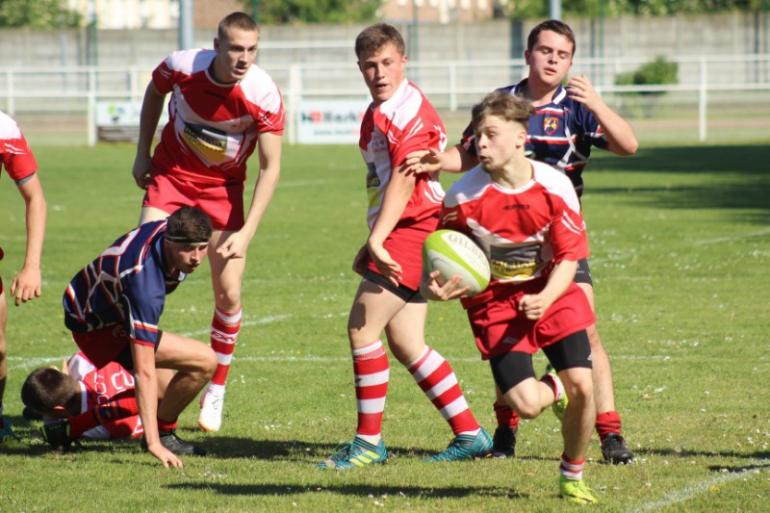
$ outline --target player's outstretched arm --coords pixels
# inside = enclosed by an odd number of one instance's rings
[[[589,79],[583,76],[570,77],[567,87],[568,95],[573,99],[585,105],[594,115],[604,130],[608,143],[608,150],[615,154],[624,156],[635,154],[638,148],[638,142],[630,124],[608,106],[594,88]]]
[[[437,152],[434,150],[421,150],[408,154],[405,163],[404,172],[416,174],[429,173],[440,171],[454,173],[458,173],[466,171],[475,166],[479,162],[476,158],[464,149],[462,145],[458,144],[443,152]]]
[[[245,258],[248,247],[271,200],[280,177],[282,142],[282,136],[267,132],[259,135],[258,144],[260,171],[255,187],[249,211],[243,227],[239,231],[232,233],[216,251],[224,258]]]
[[[165,99],[165,94],[160,93],[151,80],[145,92],[140,115],[140,124],[136,155],[133,167],[133,176],[136,183],[141,189],[146,189],[151,169],[151,149],[154,135],[157,129],[164,105]]]
[[[26,252],[23,267],[13,279],[11,284],[10,293],[15,299],[15,306],[41,296],[42,289],[41,262],[46,220],[46,202],[42,186],[36,173],[17,187],[26,205],[26,233],[27,237]]]
[[[158,390],[155,363],[155,356],[154,347],[137,343],[132,340],[131,349],[135,367],[135,379],[136,395],[140,416],[144,429],[144,436],[148,451],[159,460],[166,467],[183,468],[182,461],[175,455],[163,446],[160,441],[157,418]]]

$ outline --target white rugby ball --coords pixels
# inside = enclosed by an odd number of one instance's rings
[[[469,289],[468,295],[472,296],[486,289],[490,280],[490,266],[485,254],[477,244],[466,235],[457,231],[445,229],[441,229],[434,232],[427,237],[423,246],[423,268],[425,275],[437,270],[440,274],[440,284],[456,275],[460,276],[462,286]]]

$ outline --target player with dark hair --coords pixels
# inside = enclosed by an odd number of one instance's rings
[[[203,49],[177,51],[168,56],[154,71],[143,100],[139,137],[133,173],[137,185],[145,190],[140,223],[163,219],[181,205],[197,206],[211,217],[214,229],[209,254],[215,304],[210,333],[210,343],[218,358],[217,370],[201,399],[200,426],[204,431],[218,431],[221,426],[226,382],[242,320],[241,289],[248,247],[270,202],[279,177],[284,114],[282,97],[273,80],[255,64],[259,38],[259,27],[246,13],[234,12],[225,17],[219,24],[213,50]],[[244,215],[243,195],[247,160],[257,147],[259,157],[259,173],[248,214]],[[151,159],[150,149],[166,97],[170,93],[169,120]]]
[[[67,359],[61,370],[51,367],[36,369],[28,375],[21,389],[21,399],[26,407],[46,421],[43,427],[44,438],[54,447],[65,446],[78,439],[99,440],[141,437],[144,433],[135,396],[135,383],[133,375],[117,362],[111,362],[100,369],[96,368],[81,351]],[[161,399],[174,372],[168,369],[158,369],[158,394]]]
[[[93,261],[75,275],[66,289],[63,299],[65,323],[81,351],[98,370],[115,361],[134,373],[137,403],[144,430],[143,446],[166,466],[181,467],[182,463],[176,455],[203,454],[199,448],[180,439],[175,432],[178,417],[212,376],[216,366],[216,358],[211,348],[195,340],[161,330],[158,325],[165,303],[165,297],[205,260],[212,232],[211,221],[205,213],[193,207],[181,207],[165,220],[146,223],[119,238]],[[159,403],[158,368],[177,370]]]
[[[491,438],[473,416],[450,364],[436,351],[426,345],[423,333],[428,305],[419,292],[423,240],[437,227],[439,211],[444,192],[435,177],[424,175],[419,178],[400,172],[407,154],[416,150],[430,148],[440,152],[446,140],[443,123],[425,96],[405,75],[406,58],[402,36],[393,26],[377,23],[358,34],[355,45],[359,68],[373,100],[362,121],[359,145],[367,168],[366,182],[369,201],[368,210],[369,238],[354,260],[353,268],[363,277],[354,299],[348,320],[348,335],[352,354],[358,417],[356,435],[352,441],[320,464],[321,468],[347,469],[386,461],[388,455],[381,434],[382,421],[390,371],[387,353],[380,338],[384,329],[389,347],[398,361],[405,366],[451,427],[454,437],[447,449],[431,457],[431,461],[456,461],[485,455],[491,447]]]
[[[586,77],[577,75],[568,79],[566,87],[562,86],[571,67],[576,47],[574,34],[568,25],[558,20],[548,20],[539,24],[530,32],[525,57],[529,67],[528,77],[517,84],[505,87],[499,90],[531,100],[535,110],[529,121],[526,149],[530,157],[559,169],[569,177],[579,197],[583,190],[582,172],[586,166],[593,146],[608,150],[617,155],[633,155],[639,146],[629,124],[607,106]],[[587,327],[593,355],[593,372],[597,415],[595,426],[600,438],[604,459],[613,463],[629,463],[634,455],[627,447],[621,431],[621,418],[615,407],[614,395],[610,362],[595,325]],[[441,170],[455,172],[469,169],[478,163],[472,127],[468,126],[464,134],[462,142],[443,153],[433,152],[421,152],[408,156],[409,170],[417,173]],[[494,404],[498,420],[493,453],[498,456],[514,456],[519,418],[499,400]],[[587,259],[580,259],[575,279],[594,309],[593,283]]]
[[[494,379],[505,403],[525,418],[535,418],[549,405],[556,404],[561,415],[564,446],[560,467],[560,492],[563,497],[577,504],[596,503],[597,498],[581,479],[594,415],[591,350],[585,329],[594,322],[594,316],[586,297],[574,282],[578,259],[587,257],[587,242],[578,199],[569,180],[557,170],[543,163],[526,159],[524,150],[531,107],[526,100],[503,92],[493,92],[474,107],[472,123],[480,165],[471,170],[453,185],[444,200],[441,227],[465,233],[479,245],[489,259],[492,279],[487,289],[473,297],[466,297],[458,275],[439,285],[437,270],[431,273],[428,284],[423,286],[430,298],[445,300],[461,297],[482,358],[489,360]],[[539,380],[535,379],[531,356],[539,350],[544,352],[554,369]],[[561,410],[566,393],[567,407]]]
[[[24,263],[21,269],[14,277],[10,285],[10,292],[16,306],[40,296],[42,288],[41,261],[46,219],[46,203],[42,186],[37,173],[37,163],[22,132],[16,122],[4,113],[0,111],[0,174],[3,167],[14,181],[25,204],[26,234],[26,249]],[[0,276],[0,443],[7,437],[13,435],[10,419],[3,416],[3,400],[8,371],[6,355],[7,344],[5,332],[7,317],[7,303],[4,285]],[[5,256],[0,244],[0,261]]]

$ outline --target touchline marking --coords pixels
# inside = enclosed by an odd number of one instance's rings
[[[766,229],[761,231],[738,235],[709,239],[705,239],[693,242],[696,245],[705,245],[714,244],[736,240],[755,237],[759,237],[770,234],[770,229]]]
[[[759,469],[753,468],[742,470],[741,471],[718,476],[664,495],[660,500],[648,503],[629,511],[628,513],[645,513],[653,511],[657,511],[678,503],[684,502],[706,491],[712,486],[730,482],[742,478],[748,474],[753,474],[757,475],[764,470],[770,469],[769,467]],[[767,465],[767,460],[750,460],[749,464]]]
[[[288,314],[282,314],[280,315],[269,316],[258,318],[259,319],[248,320],[241,322],[241,327],[270,324],[275,322],[279,322],[287,319],[292,316]],[[211,329],[210,327],[193,331],[181,333],[181,335],[187,337],[209,334]]]

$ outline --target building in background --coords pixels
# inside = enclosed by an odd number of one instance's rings
[[[388,21],[399,22],[410,22],[414,20],[423,23],[459,23],[483,21],[492,18],[494,14],[494,0],[385,0],[381,8],[381,18]]]

